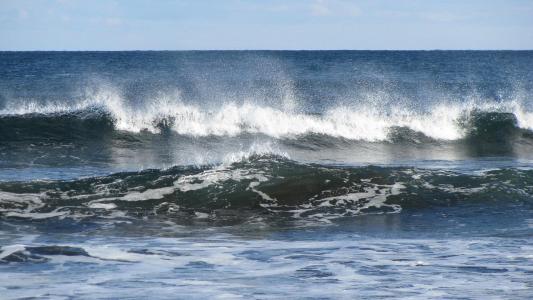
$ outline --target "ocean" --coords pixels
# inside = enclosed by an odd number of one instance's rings
[[[423,299],[531,299],[533,295],[533,51],[136,51],[128,52],[0,52],[0,299],[365,299],[388,298]]]

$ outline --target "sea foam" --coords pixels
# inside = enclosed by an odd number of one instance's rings
[[[76,113],[83,117],[92,112],[108,113],[113,120],[116,129],[136,133],[143,131],[158,133],[164,130],[169,130],[181,135],[201,137],[208,136],[236,136],[242,134],[260,134],[276,138],[294,138],[308,134],[315,134],[347,139],[374,142],[389,140],[391,129],[402,127],[421,133],[428,137],[439,140],[455,140],[464,138],[467,132],[461,121],[474,112],[499,112],[512,113],[516,118],[518,127],[533,130],[533,112],[527,110],[520,100],[512,100],[499,102],[474,100],[461,103],[439,102],[421,112],[401,105],[385,108],[362,104],[356,105],[335,105],[319,113],[310,113],[294,105],[277,107],[251,102],[227,101],[213,109],[199,104],[193,104],[183,101],[178,94],[170,96],[166,95],[147,100],[139,105],[131,105],[121,97],[119,93],[112,91],[100,91],[81,101],[75,101],[71,104],[59,103],[41,103],[26,101],[8,104],[0,112],[0,116],[38,114],[65,114]]]

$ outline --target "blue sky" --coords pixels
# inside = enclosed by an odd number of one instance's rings
[[[198,49],[533,49],[533,0],[291,0],[61,0],[0,0],[0,50],[133,50],[156,49],[175,50]]]

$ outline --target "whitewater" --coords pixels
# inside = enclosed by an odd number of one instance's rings
[[[184,299],[226,298],[275,299],[279,298],[326,299],[380,298],[428,299],[495,298],[531,299],[533,256],[533,51],[138,51],[134,52],[0,52],[0,298],[85,299],[133,298]]]
[[[421,111],[412,110],[401,105],[389,107],[369,104],[331,107],[320,113],[310,113],[297,108],[294,103],[287,109],[246,102],[239,104],[235,102],[224,102],[215,110],[210,110],[198,105],[184,103],[178,94],[148,99],[142,105],[130,106],[119,94],[108,91],[99,91],[84,100],[71,103],[45,103],[18,101],[14,103],[6,103],[0,111],[0,115],[25,117],[48,115],[54,116],[75,115],[81,119],[93,117],[99,114],[109,116],[113,123],[115,129],[136,133],[143,131],[158,133],[163,129],[168,129],[178,134],[201,137],[210,136],[234,136],[247,133],[254,134],[262,134],[276,138],[293,138],[308,134],[317,134],[354,140],[360,140],[372,142],[387,141],[391,128],[404,127],[434,139],[443,140],[457,140],[465,137],[467,130],[464,126],[473,113],[493,112],[513,114],[519,128],[531,130],[533,126],[533,112],[529,111],[524,99],[515,99],[499,101],[470,100],[460,103],[442,101]]]

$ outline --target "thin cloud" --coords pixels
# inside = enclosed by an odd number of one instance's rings
[[[21,9],[18,11],[18,15],[19,19],[23,20],[28,18],[29,16],[29,14],[27,10],[25,9]]]
[[[430,21],[439,22],[454,22],[466,19],[465,15],[460,15],[452,13],[446,12],[429,12],[425,13],[422,13],[418,15],[423,19]]]
[[[354,4],[348,1],[334,0],[314,0],[309,7],[311,15],[316,16],[359,16],[361,12],[360,8]]]
[[[109,17],[111,18],[106,18],[104,19],[104,23],[109,26],[119,26],[123,24],[123,23],[122,19],[118,18]]]
[[[331,15],[332,13],[330,9],[326,0],[316,0],[310,5],[311,14],[317,16],[324,16]]]

